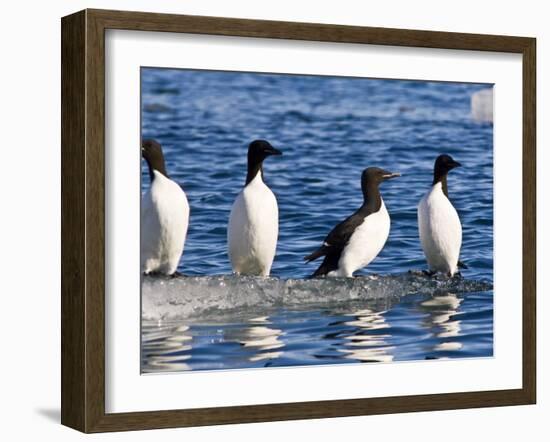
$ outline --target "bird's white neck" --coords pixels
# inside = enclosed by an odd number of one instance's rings
[[[254,177],[247,185],[248,186],[257,186],[263,184],[264,184],[261,170],[258,170],[258,171]]]
[[[443,192],[442,183],[440,182],[436,182],[432,187],[432,191],[437,192]]]
[[[157,181],[162,182],[170,179],[165,176],[165,175],[157,170],[153,170],[154,181]]]

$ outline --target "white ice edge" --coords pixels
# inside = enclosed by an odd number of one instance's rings
[[[146,320],[159,320],[176,319],[214,315],[226,312],[253,310],[282,306],[295,307],[312,304],[323,305],[354,301],[396,298],[413,293],[433,294],[442,293],[459,293],[491,290],[493,285],[487,282],[468,280],[460,277],[448,278],[430,277],[413,273],[403,273],[394,275],[363,276],[354,278],[297,279],[225,276],[199,276],[166,278],[144,277],[142,284],[142,317]]]

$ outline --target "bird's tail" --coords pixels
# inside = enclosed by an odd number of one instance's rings
[[[324,245],[309,255],[303,258],[308,263],[322,256],[326,255],[328,248]]]
[[[317,269],[311,276],[313,278],[326,275],[330,272],[338,269],[339,256],[333,255],[326,255],[321,265]]]
[[[330,271],[324,264],[321,264],[317,269],[311,276],[313,278],[317,277],[324,276]]]

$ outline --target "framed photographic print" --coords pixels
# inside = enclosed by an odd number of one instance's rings
[[[528,404],[536,402],[535,312],[536,276],[535,40],[530,38],[97,10],[87,10],[62,18],[62,423],[85,432],[96,432]]]

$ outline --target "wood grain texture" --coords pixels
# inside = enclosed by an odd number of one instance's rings
[[[530,39],[523,52],[523,191],[523,388],[529,397],[530,403],[536,403],[536,245],[536,107],[536,39]]]
[[[260,20],[150,13],[102,10],[87,10],[94,18],[101,21],[106,29],[119,29],[234,36],[314,41],[384,45],[484,51],[514,52],[521,53],[530,38],[475,34],[369,27]]]
[[[87,366],[86,375],[87,397],[86,431],[91,431],[103,417],[105,413],[105,266],[105,82],[105,67],[104,28],[100,20],[93,19],[93,14],[86,10],[86,64],[86,101],[87,105],[86,122],[86,218],[86,324]]]
[[[85,158],[85,60],[83,48],[85,39],[85,12],[79,12],[63,19],[62,34],[62,56],[61,83],[62,120],[61,135],[62,146],[61,167],[61,210],[62,252],[61,275],[62,282],[61,313],[62,326],[61,341],[62,356],[61,367],[62,384],[61,419],[63,424],[80,429],[85,429],[85,408],[86,404],[84,375],[86,366],[85,327],[85,299],[86,291],[84,286],[85,264],[85,203],[84,192]]]
[[[535,311],[536,307],[536,163],[535,40],[531,38],[298,23],[114,11],[87,10],[62,18],[62,423],[85,432],[113,431],[300,419],[527,404],[535,403],[536,391]],[[515,390],[490,391],[346,400],[111,414],[105,414],[105,102],[105,29],[118,29],[317,41],[521,53],[523,57],[523,304],[523,387]]]

